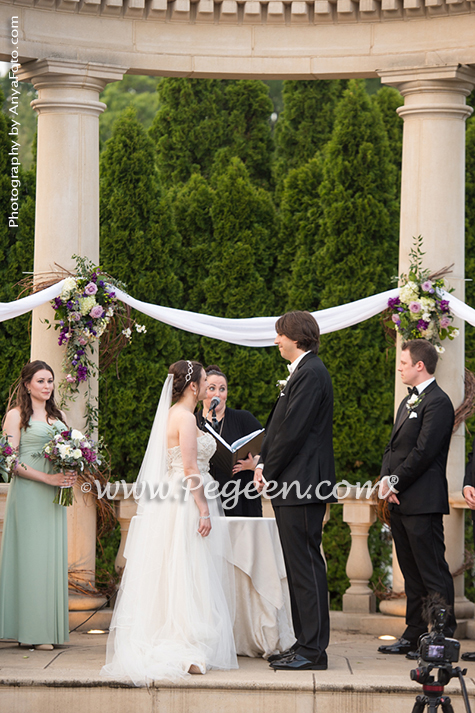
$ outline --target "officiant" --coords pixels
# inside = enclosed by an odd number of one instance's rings
[[[228,382],[226,376],[217,365],[210,365],[205,369],[208,383],[206,397],[203,401],[203,409],[195,413],[198,426],[201,430],[205,430],[206,420],[222,438],[229,444],[261,428],[261,423],[248,411],[229,408],[226,404],[228,393]],[[243,460],[238,460],[232,470],[225,472],[217,467],[212,457],[210,463],[210,472],[214,479],[219,482],[224,511],[227,516],[262,517],[262,508],[261,499],[254,487],[250,485],[246,490],[250,496],[243,492],[247,485],[253,483],[254,472],[259,456],[250,456]],[[233,496],[238,490],[240,494],[237,498]]]

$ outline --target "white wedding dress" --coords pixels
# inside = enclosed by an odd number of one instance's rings
[[[210,669],[238,669],[233,633],[234,607],[233,571],[230,562],[230,543],[219,499],[208,498],[212,528],[210,535],[205,538],[198,534],[199,512],[192,493],[186,491],[181,451],[179,445],[166,451],[166,465],[162,462],[167,476],[157,478],[154,470],[163,455],[152,440],[157,437],[158,411],[139,480],[153,486],[165,483],[170,489],[165,499],[145,497],[140,498],[136,517],[132,519],[125,552],[127,562],[112,619],[107,647],[106,664],[100,672],[117,680],[132,682],[137,686],[146,685],[156,680],[176,681],[189,675],[190,666],[194,665],[203,673]],[[209,433],[198,437],[198,466],[204,485],[214,482],[209,472],[209,460],[215,449],[215,441]],[[144,478],[144,469],[150,474]]]

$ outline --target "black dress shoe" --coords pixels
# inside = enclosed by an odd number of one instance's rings
[[[279,661],[275,661],[269,665],[275,670],[286,670],[290,671],[311,670],[327,670],[328,666],[326,654],[322,654],[316,662],[298,654],[293,654]]]
[[[419,650],[412,650],[408,652],[405,657],[408,659],[413,660],[417,660],[421,657],[420,656]]]
[[[413,642],[401,637],[398,641],[390,645],[381,645],[378,649],[379,652],[386,654],[397,654],[401,655],[406,654],[417,649],[417,643]]]
[[[294,654],[294,649],[291,647],[285,651],[269,656],[267,660],[269,664],[275,661],[278,661],[284,658],[286,658]]]
[[[466,652],[461,655],[461,659],[465,661],[475,661],[475,652]]]

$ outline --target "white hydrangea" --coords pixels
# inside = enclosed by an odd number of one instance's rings
[[[401,301],[407,304],[418,299],[418,293],[417,284],[410,282],[405,285],[401,287],[399,296]]]
[[[68,300],[72,292],[76,291],[77,287],[76,283],[76,279],[72,277],[66,278],[61,291],[61,295],[60,295],[63,300]]]
[[[80,310],[82,315],[87,315],[96,304],[96,300],[94,296],[85,296],[87,297],[80,298],[79,302],[80,306]]]
[[[420,297],[419,301],[424,311],[428,311],[432,310],[435,305],[435,300],[425,297]]]

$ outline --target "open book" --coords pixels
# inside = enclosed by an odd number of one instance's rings
[[[232,475],[232,469],[238,460],[247,458],[249,451],[254,456],[260,453],[261,446],[264,435],[264,428],[260,429],[238,439],[231,445],[224,440],[221,435],[216,432],[208,422],[204,422],[206,427],[216,440],[217,444],[217,449],[211,460],[214,466],[221,470],[230,476]]]

